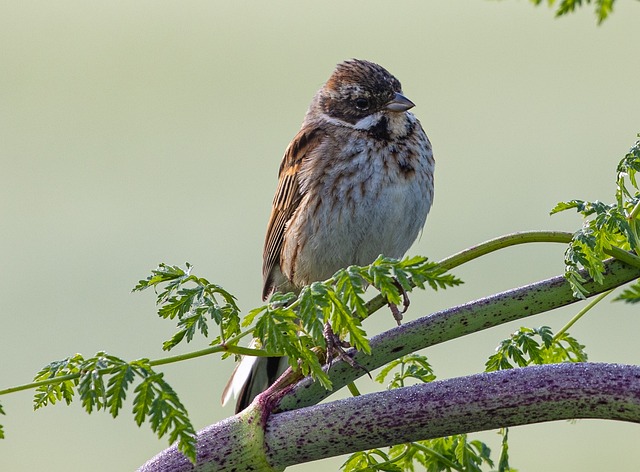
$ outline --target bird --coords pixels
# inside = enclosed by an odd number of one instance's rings
[[[305,285],[328,279],[337,271],[350,265],[368,265],[380,255],[400,259],[421,233],[433,201],[435,164],[431,144],[418,119],[409,110],[416,105],[403,94],[401,83],[381,65],[362,59],[350,59],[338,64],[329,78],[313,97],[300,129],[286,149],[279,170],[278,181],[264,243],[262,272],[263,278],[262,299],[266,300],[274,293],[299,292]],[[237,396],[236,413],[246,408],[257,394],[267,389],[287,367],[287,361],[277,357],[244,357],[236,368],[223,393],[223,405],[233,396]]]

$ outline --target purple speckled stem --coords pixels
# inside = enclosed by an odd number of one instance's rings
[[[276,471],[290,465],[374,447],[453,434],[569,418],[601,418],[640,422],[640,367],[603,364],[561,364],[515,369],[442,381],[313,406],[331,394],[310,379],[304,379],[279,399],[277,409],[282,412],[267,416],[263,439],[261,426],[264,403],[198,432],[198,465],[193,466],[173,445],[140,467],[139,472],[232,471]],[[372,356],[356,353],[355,358],[360,365],[372,370],[398,357],[441,342],[576,302],[564,277],[559,276],[439,312],[405,324],[371,339]],[[594,295],[640,277],[639,269],[609,259],[603,285],[587,282],[584,286]],[[337,360],[329,373],[335,390],[361,376],[363,372]]]
[[[580,301],[573,296],[569,285],[563,275],[551,278],[507,291],[431,314],[389,330],[371,339],[372,355],[368,356],[359,352],[354,355],[356,362],[370,371],[404,355],[453,339],[512,321],[525,318]],[[281,398],[276,410],[286,411],[316,404],[347,384],[364,375],[363,369],[354,369],[345,362],[337,359],[331,368],[330,377],[333,384],[333,391],[327,391],[322,386],[307,377]],[[593,296],[640,277],[640,270],[618,261],[610,259],[605,262],[606,271],[603,284],[590,281],[584,284]]]
[[[255,471],[261,470],[267,471],[272,469],[258,466],[264,457],[262,441],[252,441],[252,436],[246,432],[252,423],[246,416],[237,415],[207,427],[197,433],[197,449],[198,463],[194,466],[174,445],[163,451],[151,459],[138,469],[138,472],[188,472]],[[255,450],[256,448],[262,449],[258,454]]]
[[[583,363],[546,365],[481,374],[418,385],[406,388],[375,393],[272,415],[269,419],[265,435],[268,460],[273,467],[277,468],[366,449],[469,432],[572,418],[600,418],[628,421],[640,423],[640,366]]]
[[[261,444],[251,444],[250,438],[240,432],[247,430],[246,417],[236,416],[206,428],[198,433],[198,466],[193,466],[174,446],[164,451],[140,468],[139,472],[234,471],[267,471],[282,470],[287,466],[370,448],[461,433],[572,418],[602,418],[640,423],[640,367],[614,364],[579,363],[537,366],[468,376],[375,393],[271,415],[268,420],[264,437],[265,454],[257,451]]]

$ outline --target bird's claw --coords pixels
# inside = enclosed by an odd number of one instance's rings
[[[403,302],[403,307],[401,311],[398,306],[390,302],[387,303],[399,327],[403,318],[403,314],[407,312],[410,302],[407,291],[404,288],[397,280],[394,280],[394,284],[400,291],[402,296]]]
[[[326,323],[323,332],[327,347],[326,354],[328,368],[326,369],[330,371],[334,358],[342,360],[354,368],[358,368],[364,370],[371,378],[371,375],[367,369],[362,366],[346,353],[345,348],[349,348],[351,347],[349,343],[339,338],[333,331],[330,323]]]

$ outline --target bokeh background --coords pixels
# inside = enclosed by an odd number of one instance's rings
[[[195,271],[236,294],[244,311],[259,304],[262,242],[282,152],[299,127],[309,101],[337,63],[352,56],[379,62],[400,79],[434,145],[437,163],[435,203],[423,235],[410,251],[436,260],[487,239],[512,231],[535,229],[576,230],[581,223],[576,214],[548,215],[555,202],[575,198],[613,200],[615,167],[640,132],[640,67],[637,30],[640,3],[620,0],[612,17],[598,28],[590,6],[566,18],[554,19],[552,10],[521,0],[494,2],[480,0],[272,2],[223,1],[27,1],[3,3],[0,22],[0,388],[26,383],[44,364],[79,352],[89,356],[102,349],[126,359],[164,357],[160,344],[174,332],[172,323],[156,318],[153,293],[131,294],[130,289],[160,262],[195,265]],[[0,470],[99,471],[132,470],[168,445],[145,426],[137,428],[128,409],[114,421],[105,413],[85,414],[78,403],[32,411],[32,391],[1,397],[7,438],[0,442]],[[629,470],[637,464],[638,425],[587,420],[513,428],[510,436],[512,465],[522,470]],[[507,249],[454,271],[467,283],[456,290],[413,294],[409,318],[563,272],[562,247],[555,244]],[[592,361],[640,363],[638,308],[604,302],[570,331],[586,345]],[[234,363],[211,357],[165,368],[166,378],[181,397],[198,429],[231,415],[232,409],[219,406],[219,396]],[[426,350],[441,379],[478,372],[499,341],[522,324],[516,322]],[[580,308],[576,306],[524,321],[529,326],[551,325],[556,331]],[[336,470],[344,457],[290,468],[299,471]],[[382,312],[366,325],[371,334],[394,326],[392,318]],[[497,460],[498,438],[494,431],[477,435],[494,447]],[[358,386],[365,392],[379,387],[366,378]],[[188,348],[202,348],[207,342],[199,339]]]

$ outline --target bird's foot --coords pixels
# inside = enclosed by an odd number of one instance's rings
[[[333,331],[330,323],[326,323],[323,332],[327,347],[326,354],[326,361],[328,366],[328,370],[330,370],[334,359],[337,358],[345,362],[354,368],[362,369],[364,371],[371,377],[371,373],[346,353],[345,348],[349,348],[351,347],[349,343],[339,338]]]
[[[394,284],[400,291],[402,296],[403,302],[403,306],[401,311],[398,306],[392,303],[388,302],[388,305],[399,327],[403,318],[403,314],[407,312],[410,302],[407,291],[402,286],[397,280],[394,280]]]

